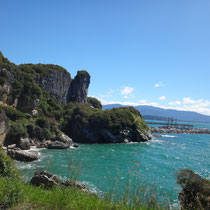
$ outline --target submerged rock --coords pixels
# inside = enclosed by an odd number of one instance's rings
[[[20,161],[28,162],[36,160],[38,160],[38,152],[34,151],[25,151],[19,150],[9,149],[7,152],[8,155],[13,159]]]

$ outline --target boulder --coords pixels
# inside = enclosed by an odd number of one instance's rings
[[[71,146],[67,143],[60,142],[58,141],[54,141],[56,142],[52,142],[47,145],[47,148],[50,149],[66,149],[70,147]]]
[[[22,150],[29,150],[30,148],[30,144],[31,146],[30,140],[27,138],[21,138],[17,146]]]
[[[10,144],[12,145],[8,145],[7,148],[8,149],[15,149],[16,148],[16,144]]]
[[[34,175],[31,180],[31,184],[37,186],[42,186],[46,188],[51,188],[55,186],[66,187],[72,187],[77,189],[81,189],[82,191],[87,193],[91,193],[86,187],[85,185],[78,181],[71,180],[67,180],[63,181],[61,179],[50,172],[46,171],[43,171],[39,172],[35,172]]]
[[[77,144],[73,144],[72,147],[77,148],[80,146]]]
[[[58,137],[57,136],[56,140],[62,142],[66,144],[70,144],[68,145],[71,146],[73,142],[71,138],[63,133]]]
[[[38,152],[34,151],[27,151],[17,150],[9,149],[7,152],[8,155],[13,159],[20,161],[28,162],[36,160],[38,160]]]
[[[40,172],[35,172],[34,176],[31,180],[31,184],[35,185],[36,186],[43,186],[47,188],[52,188],[53,186],[57,186],[62,184],[62,180],[58,177],[47,171],[44,171]]]

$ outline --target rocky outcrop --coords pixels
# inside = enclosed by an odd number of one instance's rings
[[[36,186],[42,186],[46,188],[51,188],[56,186],[65,187],[71,187],[82,190],[83,192],[87,193],[91,193],[86,187],[85,185],[78,181],[69,180],[63,181],[58,177],[47,171],[43,171],[41,172],[36,172],[35,171],[34,176],[31,180],[31,184],[35,185]]]
[[[8,149],[7,154],[13,159],[20,161],[30,162],[31,161],[38,160],[38,152],[34,151],[25,151],[13,149]]]
[[[83,143],[119,143],[138,142],[142,142],[150,140],[152,136],[150,129],[138,111],[131,107],[123,107],[105,111],[99,110],[95,113],[95,109],[84,105],[80,107],[77,107],[73,110],[68,122],[65,124],[64,131],[72,138],[74,142]]]
[[[113,130],[108,129],[92,130],[91,128],[83,127],[84,128],[80,128],[80,134],[77,134],[79,135],[74,137],[74,138],[76,142],[85,143],[120,143],[139,142],[143,142],[148,141],[152,139],[152,135],[150,131],[151,130],[146,131],[143,133],[135,129],[129,128],[122,130],[121,131],[117,129]]]
[[[85,71],[78,71],[76,76],[72,82],[70,86],[68,97],[68,101],[76,102],[81,103],[87,103],[88,88],[90,83],[90,75]]]
[[[175,128],[171,128],[155,127],[151,127],[152,134],[153,133],[172,133],[183,134],[181,133],[188,134],[210,134],[210,129],[204,128],[193,128],[187,129]]]
[[[40,104],[41,94],[36,86],[37,84],[43,91],[47,91],[51,96],[55,97],[57,103],[66,105],[70,101],[74,102],[87,103],[87,97],[88,89],[90,81],[90,75],[85,71],[78,71],[76,77],[72,80],[69,72],[60,66],[48,64],[23,64],[18,66],[8,61],[1,53],[0,70],[0,104],[4,104],[11,105],[16,108],[24,112],[27,112],[31,114],[35,112]],[[27,81],[30,85],[24,85]]]

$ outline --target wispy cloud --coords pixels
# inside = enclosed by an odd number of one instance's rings
[[[184,98],[183,99],[183,104],[198,104],[203,102],[203,99],[198,100],[194,100],[190,98],[186,97]]]
[[[99,96],[102,98],[111,98],[113,94],[114,93],[120,90],[114,90],[113,89],[109,90],[106,94]]]
[[[160,87],[164,86],[164,83],[160,81],[159,83],[158,81],[158,83],[153,86],[155,87]]]
[[[125,87],[122,87],[121,91],[121,95],[123,95],[123,97],[127,99],[129,96],[134,97],[132,93],[133,93],[134,89],[133,87],[123,86]]]
[[[177,105],[181,105],[181,102],[180,101],[177,101],[173,102],[169,102],[169,105],[176,106]]]
[[[162,100],[166,100],[166,97],[164,96],[162,96],[157,99],[164,101]]]
[[[171,107],[167,107],[170,108],[179,110],[188,111],[194,111],[202,114],[209,115],[210,115],[210,101],[203,99],[196,100],[189,97],[184,97],[182,100],[182,101],[169,102],[169,105],[173,106]]]

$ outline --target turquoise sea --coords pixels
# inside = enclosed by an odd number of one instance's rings
[[[17,165],[24,175],[25,180],[29,181],[35,170],[47,170],[63,178],[76,178],[84,183],[93,191],[99,193],[114,192],[115,196],[123,195],[122,193],[128,185],[134,190],[137,182],[146,184],[150,186],[155,186],[159,194],[166,194],[171,198],[173,203],[178,203],[178,193],[181,189],[176,183],[176,179],[174,174],[178,169],[188,168],[204,177],[210,179],[210,135],[180,134],[163,134],[163,137],[155,137],[150,142],[142,143],[116,144],[79,144],[79,149],[56,150],[39,149],[40,157],[39,161],[27,163],[16,162]],[[195,127],[206,128],[210,128],[210,124],[201,124],[194,124]]]

